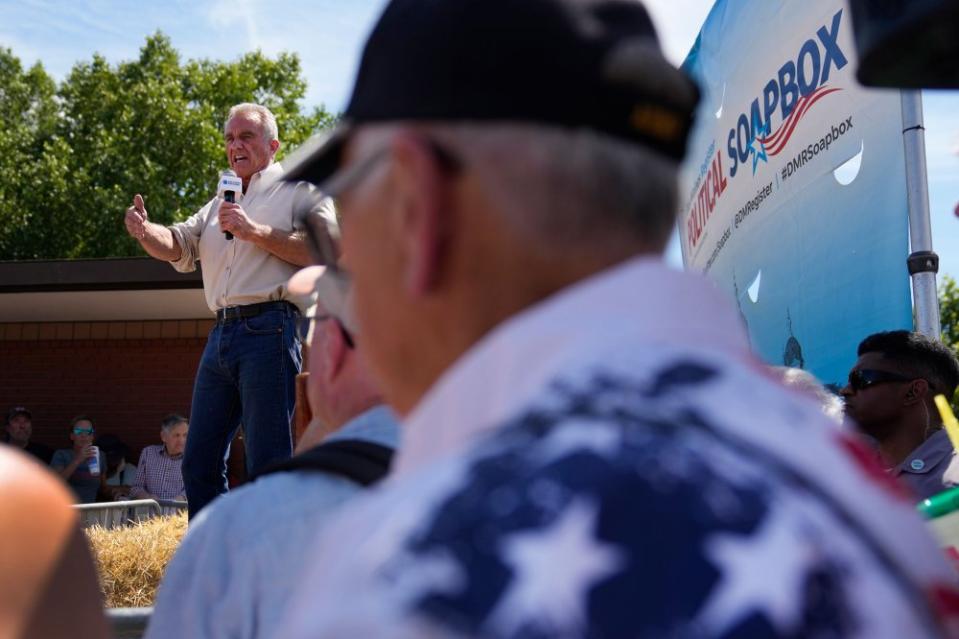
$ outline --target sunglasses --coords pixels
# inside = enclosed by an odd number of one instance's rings
[[[94,435],[94,429],[74,428],[73,430],[73,434],[78,435]]]
[[[850,372],[848,378],[848,384],[850,388],[858,392],[879,384],[888,383],[899,383],[912,381],[914,378],[886,371],[867,369],[860,369]]]
[[[348,348],[354,348],[355,344],[352,336],[338,319],[334,316],[330,314],[320,314],[312,317],[301,317],[296,320],[296,332],[301,343],[306,343],[310,336],[313,328],[317,322],[328,321],[335,321]]]

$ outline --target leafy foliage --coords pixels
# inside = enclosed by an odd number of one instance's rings
[[[951,348],[959,354],[959,285],[954,278],[947,275],[941,278],[938,295],[939,299],[942,342]],[[953,410],[959,410],[959,388],[952,399]]]
[[[267,106],[276,114],[282,144],[278,158],[316,132],[333,124],[335,118],[321,107],[306,112],[299,106],[307,88],[297,55],[284,53],[271,60],[257,50],[231,62],[194,60],[183,63],[167,37],[159,32],[147,38],[138,59],[111,66],[101,55],[77,64],[58,88],[39,63],[26,71],[11,50],[0,48],[0,116],[5,125],[0,131],[0,170],[7,177],[0,182],[0,260],[141,255],[142,251],[123,229],[122,214],[136,192],[143,193],[152,220],[165,224],[181,220],[195,212],[214,192],[219,171],[226,167],[221,130],[229,107],[240,102],[257,102]]]
[[[942,341],[955,350],[959,351],[959,286],[954,278],[947,275],[940,280],[939,295]]]

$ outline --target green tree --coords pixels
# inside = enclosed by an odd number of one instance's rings
[[[9,194],[0,191],[0,259],[141,255],[141,248],[123,231],[122,214],[136,192],[144,194],[152,220],[166,224],[187,218],[214,192],[219,171],[226,167],[221,131],[227,111],[235,103],[252,101],[267,105],[277,117],[282,145],[278,158],[314,133],[333,124],[334,118],[321,107],[307,112],[300,106],[306,87],[297,55],[281,54],[272,60],[258,51],[231,62],[203,60],[183,62],[167,37],[159,33],[147,38],[138,59],[111,65],[99,55],[75,65],[58,90],[39,65],[24,73],[10,51],[0,56],[0,87],[19,87],[16,92],[0,90],[0,113],[16,122],[16,130],[0,140],[0,154],[7,155],[4,144],[16,146],[4,171],[17,184]]]
[[[943,343],[949,346],[959,354],[959,286],[953,277],[946,275],[941,278],[938,292],[940,311],[941,333]],[[952,399],[953,410],[959,410],[959,389]]]
[[[953,277],[946,275],[941,278],[938,292],[940,309],[942,341],[953,349],[959,351],[959,286]]]
[[[0,130],[0,172],[4,177],[0,182],[0,256],[16,256],[25,239],[26,230],[36,222],[34,212],[42,194],[67,173],[67,165],[63,147],[56,133],[58,115],[55,84],[38,63],[26,71],[10,49],[0,48],[0,121],[4,122]]]

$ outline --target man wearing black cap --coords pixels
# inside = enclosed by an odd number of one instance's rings
[[[40,460],[45,464],[49,464],[53,454],[53,450],[47,446],[31,441],[32,431],[32,413],[23,406],[12,407],[8,412],[5,423],[5,431],[3,437],[4,443],[18,447]]]
[[[948,601],[957,601],[951,573],[907,499],[873,481],[863,453],[832,426],[812,401],[781,388],[754,359],[734,308],[702,279],[665,268],[659,259],[674,224],[677,173],[698,95],[689,80],[664,60],[642,4],[618,0],[392,0],[368,40],[343,126],[322,145],[303,152],[286,177],[316,181],[339,199],[343,259],[331,272],[352,280],[352,308],[346,317],[393,407],[403,418],[403,443],[384,486],[347,507],[320,538],[279,637],[497,637],[944,636]]]

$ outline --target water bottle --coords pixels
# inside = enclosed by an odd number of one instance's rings
[[[89,471],[91,475],[95,476],[99,476],[101,472],[99,457],[99,448],[96,446],[90,446],[91,450],[93,454],[88,460]]]

